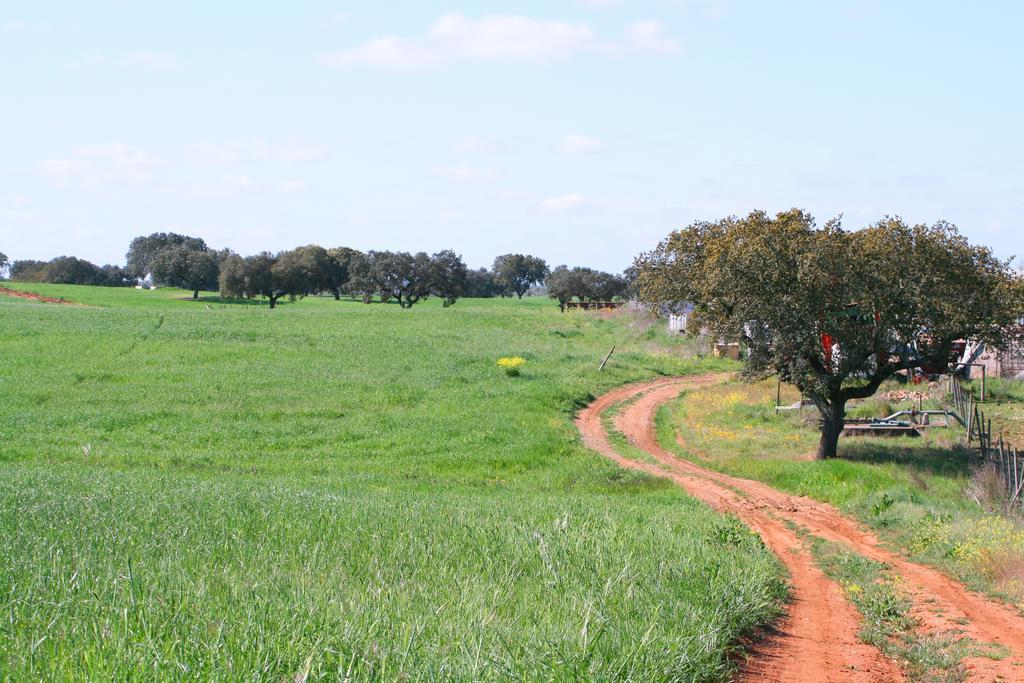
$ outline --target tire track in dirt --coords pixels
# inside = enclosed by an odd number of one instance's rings
[[[861,619],[846,600],[840,588],[818,568],[796,534],[763,512],[753,509],[739,510],[731,501],[739,496],[722,486],[707,486],[702,478],[677,468],[665,469],[654,464],[626,459],[614,449],[600,417],[608,409],[622,402],[640,396],[640,400],[626,408],[618,417],[617,426],[621,429],[637,411],[638,406],[646,407],[654,397],[658,405],[676,396],[685,385],[677,377],[620,388],[600,397],[581,412],[577,419],[585,444],[624,467],[671,479],[689,492],[717,509],[735,513],[761,535],[767,545],[790,571],[792,600],[786,617],[769,640],[758,647],[752,665],[745,669],[744,677],[750,680],[818,683],[828,681],[893,681],[901,678],[898,668],[874,648],[860,642],[857,637]],[[686,378],[686,386],[692,388],[720,381],[718,375]],[[623,431],[632,439],[632,429]],[[639,447],[648,450],[642,442]]]
[[[725,375],[705,375],[664,379],[622,387],[600,397],[578,414],[577,423],[586,444],[624,467],[673,480],[689,493],[721,511],[735,514],[756,531],[790,571],[793,600],[787,614],[772,636],[758,646],[740,678],[753,681],[888,681],[900,679],[899,668],[874,648],[857,640],[860,618],[839,587],[818,568],[796,531],[785,523],[797,524],[817,536],[844,545],[873,560],[890,564],[915,602],[915,612],[927,632],[961,634],[976,641],[999,643],[1011,653],[1003,661],[974,656],[963,662],[971,680],[1024,680],[1024,619],[1006,607],[969,590],[934,569],[918,565],[882,547],[872,534],[831,506],[803,497],[787,494],[760,483],[706,470],[663,449],[655,438],[654,417],[659,407],[684,392],[723,381]],[[654,458],[658,464],[627,459],[615,450],[602,423],[601,414],[623,401],[633,401],[616,416],[615,426],[630,442]]]
[[[47,303],[68,304],[73,304],[73,302],[63,299],[41,295],[36,293],[17,290],[6,287],[0,286],[0,293],[9,296]]]

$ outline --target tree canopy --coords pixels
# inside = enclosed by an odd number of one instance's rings
[[[221,264],[219,282],[221,295],[227,298],[265,296],[273,307],[282,296],[298,297],[325,291],[335,293],[343,290],[360,297],[369,304],[376,295],[383,301],[396,301],[402,308],[409,308],[431,295],[441,297],[446,307],[455,302],[465,290],[466,268],[460,257],[448,249],[430,256],[423,252],[414,255],[404,252],[369,252],[365,254],[350,249],[327,251],[315,244],[275,254],[265,253],[244,259],[234,255],[228,256]],[[339,270],[343,258],[345,277],[341,282]]]
[[[199,290],[216,290],[218,282],[219,262],[217,254],[207,250],[193,250],[183,246],[173,246],[161,250],[151,261],[149,267],[155,281],[161,284],[193,290],[193,299],[198,299]]]
[[[10,267],[10,278],[17,281],[100,286],[125,286],[127,282],[127,275],[121,267],[114,265],[98,266],[86,260],[71,256],[59,256],[49,261],[27,260],[15,260]]]
[[[187,250],[198,251],[208,251],[205,241],[200,238],[174,233],[167,233],[157,232],[149,235],[136,237],[131,241],[126,257],[126,264],[125,269],[129,276],[142,278],[151,272],[153,260],[164,250],[173,247],[179,247]]]
[[[571,269],[561,264],[548,275],[546,282],[549,296],[557,300],[563,306],[574,298],[583,301],[608,301],[624,295],[629,287],[627,281],[619,276],[585,267],[575,267]]]
[[[466,277],[466,283],[465,296],[473,298],[490,298],[503,295],[504,291],[503,287],[497,282],[492,271],[485,268],[480,268],[476,270],[468,270]]]
[[[648,303],[691,302],[703,325],[721,339],[742,341],[747,345],[746,372],[752,377],[776,375],[813,400],[824,419],[818,457],[834,457],[844,424],[846,401],[872,396],[882,382],[900,372],[928,368],[947,369],[956,340],[972,339],[1000,345],[1024,311],[1024,287],[1019,276],[987,248],[971,245],[951,224],[909,225],[899,218],[886,218],[860,231],[846,231],[837,218],[818,228],[810,214],[796,208],[772,217],[758,210],[745,217],[695,223],[673,233],[654,250],[637,258],[639,296]]]
[[[439,296],[447,308],[465,293],[467,285],[467,269],[460,256],[448,249],[431,255],[422,252],[411,254],[406,252],[372,251],[362,254],[354,252],[349,264],[349,279],[345,289],[369,304],[376,295],[383,302],[394,300],[403,308],[409,308],[430,296]]]
[[[461,257],[451,250],[443,250],[432,255],[430,261],[429,284],[429,290],[431,294],[440,298],[445,308],[456,302],[458,298],[464,295],[467,287],[467,268]]]
[[[353,261],[362,255],[360,251],[346,247],[338,247],[327,250],[328,262],[326,289],[332,293],[336,300],[340,299],[340,295],[351,276],[351,269]]]
[[[507,254],[496,257],[493,264],[494,278],[499,285],[506,290],[514,293],[520,298],[534,285],[543,283],[549,271],[547,264],[543,259],[534,256],[519,254]]]
[[[230,254],[222,261],[218,276],[219,294],[225,298],[240,298],[252,296],[257,294],[249,287],[247,261],[237,254]]]
[[[404,252],[375,252],[372,275],[378,293],[389,299],[394,298],[402,308],[410,308],[416,303],[429,295],[430,261],[426,253],[420,252],[415,255]]]

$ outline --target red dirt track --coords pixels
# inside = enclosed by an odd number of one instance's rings
[[[73,303],[63,299],[45,296],[39,294],[12,289],[0,286],[0,294],[37,301],[48,303],[68,304]]]
[[[654,436],[654,417],[659,407],[683,393],[723,381],[725,375],[705,375],[663,379],[622,387],[601,396],[580,412],[577,422],[585,444],[624,467],[667,478],[719,511],[734,514],[755,530],[789,570],[792,599],[786,615],[767,639],[753,646],[751,658],[740,674],[740,680],[820,683],[827,681],[891,681],[903,679],[899,666],[884,657],[878,649],[859,641],[860,617],[839,586],[819,570],[803,540],[786,522],[802,526],[814,535],[841,544],[866,557],[891,565],[915,604],[913,613],[920,621],[920,629],[928,633],[964,635],[980,643],[999,643],[1011,653],[1000,661],[978,656],[964,660],[970,681],[1024,681],[1024,619],[1009,608],[971,591],[934,569],[916,564],[882,547],[873,534],[831,506],[807,498],[783,493],[762,483],[721,474],[700,467],[663,449]],[[627,459],[615,450],[602,423],[602,413],[623,401],[632,401],[617,414],[614,426],[635,446],[649,454],[658,464]]]

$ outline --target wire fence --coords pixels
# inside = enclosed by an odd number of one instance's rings
[[[1006,489],[1008,497],[1007,508],[1021,505],[1021,490],[1024,485],[1024,460],[1016,447],[1004,441],[1001,431],[997,439],[993,439],[993,428],[991,419],[986,417],[985,412],[974,399],[972,394],[963,387],[959,379],[951,376],[949,390],[954,408],[966,426],[968,447],[976,441],[981,460],[994,468]]]

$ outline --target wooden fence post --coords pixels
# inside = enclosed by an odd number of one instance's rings
[[[985,452],[984,434],[985,420],[984,413],[981,409],[976,407],[976,435],[979,443],[979,447]],[[987,455],[986,451],[985,455]]]
[[[1021,490],[1021,486],[1024,482],[1019,480],[1017,483],[1017,489],[1014,493],[1014,500],[1020,501]],[[1013,458],[1016,464],[1018,456],[1017,453],[1017,449],[1010,449],[1010,457]],[[1024,476],[1020,476],[1019,479],[1024,479]],[[1011,501],[1010,505],[1013,505],[1013,501]]]
[[[1010,469],[1006,454],[1002,450],[1002,443],[1000,442],[996,443],[999,461],[1007,463],[1007,476],[1003,477],[1007,485],[1007,495],[1012,496],[1014,492],[1014,486],[1013,481],[1010,476],[1011,469]],[[993,450],[992,455],[994,456],[996,452]]]
[[[1017,461],[1016,457],[1010,457],[1013,463],[1014,481],[1014,491],[1019,487],[1021,477],[1021,473],[1019,465]]]
[[[1008,509],[1020,500],[1021,489],[1024,484],[1024,481],[1020,481],[1021,477],[1018,477],[1018,481],[1016,483],[1016,487],[1007,505]],[[1018,459],[1019,455],[1015,448],[1011,447],[1008,449],[1010,456],[1016,461]]]
[[[973,434],[974,416],[973,406],[969,406],[967,412],[966,416],[967,424],[967,442],[968,446],[970,446],[972,439]]]

